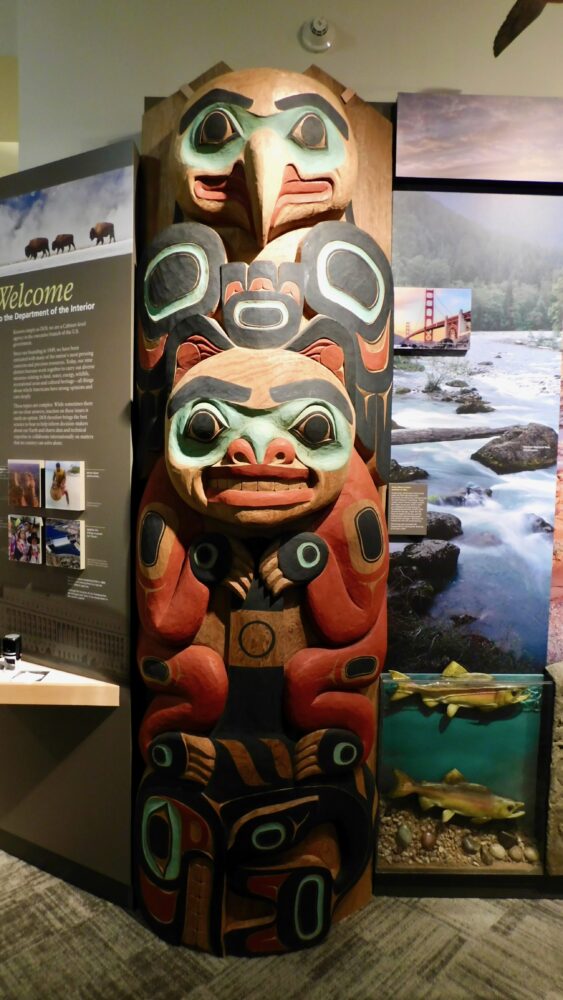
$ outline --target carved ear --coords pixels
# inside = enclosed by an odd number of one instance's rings
[[[201,354],[196,344],[187,342],[180,345],[176,354],[176,366],[173,381],[173,388],[181,378],[192,368],[201,361]]]
[[[303,75],[309,77],[322,84],[330,90],[341,100],[343,104],[348,104],[356,94],[351,88],[346,87],[315,64],[313,64],[303,71]]]
[[[344,363],[345,361],[344,352],[340,346],[328,340],[319,340],[300,352],[306,356],[317,362],[332,372],[339,380],[345,386]]]
[[[223,352],[221,348],[211,343],[206,337],[196,334],[180,344],[176,352],[176,365],[173,380],[173,388],[181,378],[196,365],[207,358]]]
[[[181,88],[186,95],[191,98],[190,89],[192,94],[207,83],[220,76],[232,72],[232,68],[222,61],[220,61],[205,71],[199,76]]]
[[[168,334],[164,332],[158,341],[148,341],[145,336],[142,324],[138,319],[137,326],[137,355],[139,364],[142,370],[148,372],[152,371],[161,359],[165,351],[165,347],[168,336]]]

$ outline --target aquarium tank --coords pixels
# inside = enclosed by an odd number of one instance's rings
[[[408,674],[393,669],[382,677],[378,778],[381,795],[379,815],[376,870],[381,873],[422,872],[469,874],[542,875],[544,789],[537,777],[544,711],[551,682],[539,674],[490,675],[467,672],[457,663],[450,663],[441,674]]]

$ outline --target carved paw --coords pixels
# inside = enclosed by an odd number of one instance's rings
[[[319,575],[325,567],[328,559],[328,547],[323,539],[311,532],[302,532],[284,540],[278,540],[265,552],[260,565],[260,576],[267,587],[275,597],[291,585],[309,583]]]
[[[292,585],[292,580],[284,576],[282,571],[279,566],[279,552],[280,542],[278,539],[274,544],[269,547],[265,552],[260,563],[259,570],[259,575],[267,589],[275,596],[279,595],[283,590]]]
[[[207,533],[192,541],[189,552],[190,564],[195,577],[209,587],[223,585],[244,599],[251,585],[254,574],[254,562],[252,556],[242,543],[235,539],[216,533]]]
[[[325,541],[319,536],[311,532],[302,532],[282,542],[279,548],[278,561],[280,570],[286,578],[295,583],[302,584],[309,583],[319,575],[325,567],[328,559],[328,547]]]
[[[190,566],[196,579],[208,586],[212,586],[218,584],[230,570],[232,562],[231,548],[227,538],[217,533],[207,533],[201,535],[192,542],[189,551]]]
[[[213,773],[216,753],[213,741],[207,738],[190,735],[183,733],[174,732],[161,734],[151,742],[149,749],[149,759],[157,771],[164,772],[184,779],[193,781],[201,785],[207,785]]]
[[[326,776],[343,774],[353,769],[360,762],[363,752],[363,747],[360,739],[349,730],[339,729],[322,729],[306,735],[296,743],[294,763],[296,780],[300,781],[320,775]]]
[[[223,586],[227,587],[243,600],[246,596],[252,583],[254,576],[254,560],[251,554],[245,546],[238,539],[230,538],[231,556],[231,564],[229,570],[221,582]]]

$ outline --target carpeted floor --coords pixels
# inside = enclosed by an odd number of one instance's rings
[[[333,929],[327,941],[318,948],[286,956],[256,960],[216,958],[165,945],[132,915],[111,904],[76,889],[0,851],[0,997],[4,1000],[127,1000],[133,998],[161,1000],[303,1000],[500,1000],[563,1000],[563,900],[520,900],[374,898],[366,910]]]

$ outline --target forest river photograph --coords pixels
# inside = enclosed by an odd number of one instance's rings
[[[395,358],[391,481],[426,483],[428,491],[428,531],[426,537],[391,537],[389,668],[412,672],[441,671],[453,659],[472,671],[509,674],[542,671],[546,661],[553,548],[560,399],[561,335],[563,300],[563,213],[556,199],[540,196],[399,192],[395,196],[394,235],[394,273],[397,286],[472,288],[473,323],[470,347],[464,358],[403,356]]]

